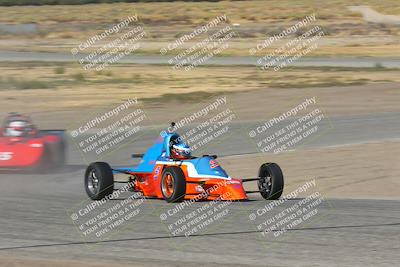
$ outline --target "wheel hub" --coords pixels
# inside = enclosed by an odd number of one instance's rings
[[[173,191],[174,183],[173,178],[171,174],[166,174],[165,178],[163,179],[162,190],[164,194],[166,197],[170,197],[173,193],[174,189]]]
[[[269,176],[265,177],[261,177],[259,184],[259,187],[260,191],[266,192],[267,193],[271,191],[272,184],[271,179],[271,177]]]
[[[92,170],[89,175],[88,184],[88,188],[93,194],[97,193],[99,183],[99,179],[98,179],[94,170]]]

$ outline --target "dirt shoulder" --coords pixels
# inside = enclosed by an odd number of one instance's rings
[[[259,166],[265,162],[275,162],[279,164],[283,170],[285,177],[285,189],[284,194],[289,193],[308,181],[316,179],[316,190],[320,192],[323,197],[330,198],[378,199],[400,199],[400,182],[398,178],[400,175],[400,167],[398,163],[400,152],[400,142],[385,142],[383,143],[374,143],[333,147],[318,149],[287,152],[275,155],[271,154],[261,154],[223,157],[219,160],[224,167],[229,170],[232,177],[245,177],[251,174],[256,175]],[[256,186],[248,186],[253,190]]]
[[[252,66],[221,67],[209,67],[199,68],[189,72],[172,70],[171,66],[127,65],[113,66],[102,72],[89,71],[85,73],[80,66],[69,64],[21,63],[15,64],[8,63],[0,65],[0,98],[3,99],[0,112],[5,114],[12,111],[30,114],[38,122],[45,122],[42,127],[66,127],[60,122],[71,122],[84,112],[88,113],[96,113],[125,101],[129,98],[139,98],[152,120],[153,124],[162,123],[176,118],[165,118],[166,110],[170,114],[178,114],[188,112],[201,103],[207,103],[217,96],[227,96],[228,104],[241,120],[263,120],[280,113],[303,101],[305,97],[316,97],[318,105],[330,116],[336,116],[366,113],[389,112],[400,112],[399,104],[400,71],[396,69],[374,68],[357,69],[339,68],[292,68],[283,69],[278,72],[260,70]]]

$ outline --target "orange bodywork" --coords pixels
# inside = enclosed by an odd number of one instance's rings
[[[243,186],[242,181],[237,179],[198,177],[189,177],[186,165],[179,166],[185,175],[186,183],[186,190],[185,199],[188,200],[192,199],[201,200],[247,200],[248,198]],[[163,196],[161,190],[161,179],[163,170],[166,166],[161,164],[157,164],[152,173],[131,173],[135,178],[135,189],[142,192],[147,197],[153,197],[163,199]]]

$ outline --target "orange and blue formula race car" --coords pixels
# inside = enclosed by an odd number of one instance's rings
[[[10,113],[6,118],[0,129],[0,169],[21,169],[34,171],[45,172],[55,168],[64,165],[66,156],[66,144],[64,130],[38,130],[29,117],[15,113]]]
[[[145,154],[135,154],[131,157],[140,157],[141,161],[137,166],[114,169],[104,162],[94,162],[87,167],[84,180],[87,194],[93,200],[100,200],[112,194],[114,190],[114,176],[122,174],[127,175],[127,182],[132,183],[131,191],[142,193],[144,197],[164,199],[168,202],[181,202],[185,200],[248,200],[248,193],[260,193],[263,198],[269,200],[277,199],[281,196],[284,185],[284,179],[280,167],[274,163],[266,163],[261,165],[258,172],[258,177],[237,179],[229,176],[216,160],[217,155],[204,155],[200,157],[192,157],[190,149],[181,139],[177,133],[168,133],[164,132],[148,150]],[[253,181],[258,183],[258,191],[245,191],[242,183]]]

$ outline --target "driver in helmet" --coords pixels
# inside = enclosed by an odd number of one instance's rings
[[[3,135],[9,137],[25,137],[25,136],[33,134],[35,130],[33,125],[29,118],[15,113],[11,113],[6,119],[4,124],[3,131]]]
[[[176,159],[182,160],[185,159],[190,159],[191,157],[191,150],[189,146],[182,142],[178,142],[174,143],[174,141],[171,146],[171,158]]]

